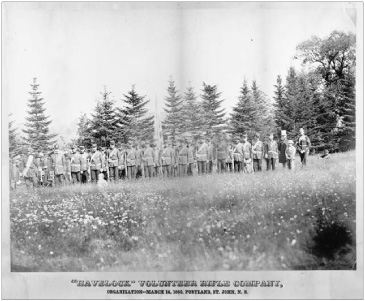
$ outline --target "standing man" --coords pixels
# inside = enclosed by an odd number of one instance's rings
[[[162,151],[159,146],[158,147],[156,143],[153,143],[154,157],[154,176],[157,177],[162,174],[161,167],[161,159]]]
[[[105,164],[103,154],[102,156],[101,152],[97,151],[97,144],[95,143],[92,144],[91,152],[89,155],[90,169],[91,177],[91,181],[92,183],[96,183],[98,180],[100,171],[101,172],[103,172],[103,167]]]
[[[82,162],[81,155],[77,150],[76,144],[72,146],[71,163],[71,171],[72,183],[75,184],[75,183],[80,184],[81,182],[81,174]]]
[[[64,151],[65,163],[65,183],[68,185],[72,183],[71,166],[71,155],[68,148]]]
[[[167,177],[173,176],[173,172],[172,167],[174,164],[174,151],[172,148],[171,141],[167,141],[169,142],[164,142],[164,148],[162,152],[161,158],[162,162],[163,175],[164,177],[168,176]]]
[[[233,154],[234,148],[233,143],[228,143],[228,153],[226,161],[226,171],[232,172],[233,170]]]
[[[27,155],[23,156],[21,164],[20,172],[20,176],[24,176],[25,183],[28,189],[32,187],[33,189],[38,186],[38,181],[37,177],[38,175],[38,166],[36,165],[35,154],[35,153],[32,147],[28,147]]]
[[[110,142],[110,150],[108,153],[108,159],[109,173],[110,181],[115,182],[117,182],[118,178],[118,167],[120,163],[121,159],[121,155],[117,148],[115,146],[115,142],[116,141],[112,140]]]
[[[137,143],[136,152],[136,178],[138,178],[143,176],[143,163],[142,165],[143,157],[143,150],[140,142]]]
[[[269,137],[269,141],[265,144],[264,151],[264,156],[266,160],[267,166],[267,170],[271,170],[269,169],[275,170],[275,164],[278,157],[278,148],[277,143],[274,139],[274,134],[272,133],[270,133]]]
[[[88,169],[89,171],[89,162],[88,155],[89,154],[85,153],[85,147],[81,145],[79,148],[80,150],[80,162],[81,166],[80,167],[81,183],[85,184],[88,182],[90,175]]]
[[[254,172],[262,171],[262,161],[264,149],[263,144],[260,140],[260,135],[259,133],[255,133],[255,137],[254,144],[252,148],[253,160],[253,164]]]
[[[183,139],[180,139],[179,141],[178,154],[178,173],[180,177],[183,177],[187,175],[188,156],[188,149]]]
[[[198,174],[200,175],[206,173],[208,157],[208,146],[205,139],[203,138],[201,139],[199,139],[199,143],[196,154],[197,161],[198,167]]]
[[[300,136],[298,141],[297,146],[301,160],[302,166],[306,166],[308,156],[311,145],[311,143],[309,138],[306,134],[305,136],[304,129],[302,128],[300,128]]]
[[[286,152],[287,142],[287,137],[286,130],[282,130],[281,133],[281,140],[278,146],[279,154],[279,163],[282,163],[283,168],[286,168],[286,161],[287,163],[286,155],[285,150]]]
[[[128,147],[126,155],[127,173],[129,181],[130,180],[135,178],[135,172],[136,156],[136,152],[133,146],[132,140],[128,142]]]
[[[64,177],[65,171],[65,164],[66,164],[64,155],[61,152],[58,145],[55,145],[54,153],[51,157],[52,167],[54,171],[55,181],[55,186],[60,186],[64,184],[65,180],[65,175]]]
[[[194,167],[196,157],[195,159],[195,155],[194,146],[192,143],[192,138],[190,137],[188,138],[186,138],[186,144],[188,151],[188,160],[187,175],[191,175],[192,177],[193,173]]]
[[[234,165],[234,171],[237,172],[242,172],[243,170],[243,144],[241,143],[239,138],[236,138],[236,144],[233,151]]]
[[[252,147],[250,143],[248,142],[247,137],[248,139],[246,132],[243,136],[243,147],[242,145],[243,151],[243,170],[245,173],[249,173],[253,172],[252,163]]]
[[[216,162],[216,155],[213,141],[209,138],[207,139],[208,143],[208,152],[207,169],[207,173],[212,173],[213,171],[213,164],[217,163]]]
[[[222,173],[226,171],[226,162],[228,155],[229,157],[228,147],[227,143],[223,140],[223,138],[221,134],[219,134],[218,137],[217,156],[217,171],[218,173]]]
[[[118,164],[118,175],[119,179],[125,179],[127,174],[126,159],[126,151],[121,142],[118,142],[118,151],[120,155],[120,158]]]
[[[103,172],[104,178],[107,182],[109,179],[109,168],[107,159],[108,157],[108,151],[107,151],[105,146],[101,146],[100,149],[101,154],[103,158],[102,171],[100,172]]]
[[[155,153],[153,149],[153,145],[154,145],[151,141],[147,146],[144,152],[144,158],[145,176],[146,177],[152,178],[153,176],[154,169],[155,165]]]

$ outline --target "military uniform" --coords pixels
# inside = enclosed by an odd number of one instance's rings
[[[253,168],[255,172],[262,171],[262,161],[264,149],[264,145],[263,144],[259,139],[259,135],[258,133],[255,135],[256,139],[256,140],[252,147],[252,148]]]
[[[138,145],[137,144],[136,155],[136,178],[144,176],[143,175],[143,167],[144,169],[143,162],[143,149]]]
[[[16,190],[17,186],[18,181],[19,183],[20,177],[20,172],[15,159],[11,159],[11,161],[9,166],[10,178],[9,176],[10,184],[10,189],[12,190]]]
[[[228,150],[228,146],[226,142],[222,141],[218,143],[217,150],[217,169],[218,173],[223,173],[225,170],[226,172],[226,162],[228,155],[229,157]]]
[[[91,170],[89,170],[89,156],[86,152],[85,154],[85,150],[84,146],[80,146],[80,167],[81,183],[87,183],[89,180]]]
[[[299,139],[297,145],[299,153],[301,160],[302,165],[305,166],[307,162],[308,155],[311,144],[309,137],[303,134]]]
[[[213,171],[213,161],[217,160],[216,159],[216,155],[215,148],[212,142],[209,142],[208,147],[208,152],[207,169],[207,173],[212,173]]]
[[[133,146],[132,143],[130,143],[126,153],[126,157],[127,173],[128,179],[130,180],[133,178],[135,178],[135,174],[136,156],[136,151]]]
[[[65,183],[67,184],[71,184],[72,180],[71,167],[71,155],[69,153],[65,153],[64,155],[65,159]]]
[[[233,149],[232,145],[228,145],[228,153],[226,161],[226,171],[228,171],[232,172],[233,170],[233,155],[234,147]]]
[[[127,173],[126,158],[126,149],[122,147],[124,146],[121,144],[119,144],[118,149],[120,156],[118,170],[119,179],[123,179],[127,177]]]
[[[237,172],[242,172],[243,170],[243,144],[237,140],[238,141],[235,147],[234,148],[233,154],[234,164],[234,171]]]
[[[173,173],[172,167],[174,164],[174,151],[169,143],[167,145],[163,150],[161,155],[162,167],[163,171],[163,175],[168,177],[172,176],[172,171]]]
[[[54,152],[51,156],[51,160],[52,168],[54,172],[54,182],[55,186],[63,185],[65,181],[65,175],[64,177],[65,171],[65,158],[63,153],[59,150],[58,146],[56,146]]]
[[[198,174],[202,174],[206,173],[208,157],[208,145],[204,142],[206,141],[201,141],[201,144],[197,147],[196,156],[198,168]]]
[[[188,141],[187,145],[188,151],[188,160],[187,175],[192,175],[194,174],[193,170],[194,170],[195,157],[195,153],[197,153],[193,150],[195,150],[194,146],[190,143]]]
[[[150,146],[153,144],[149,144],[151,145],[148,145],[144,152],[144,161],[145,173],[145,177],[153,177],[154,170],[155,164],[155,153],[152,147]]]
[[[181,145],[178,149],[178,173],[180,177],[186,176],[187,175],[188,157],[188,149],[185,143],[182,140]]]
[[[104,156],[100,153],[102,152],[96,150],[96,144],[93,144],[92,148],[93,148],[91,152],[88,156],[90,166],[91,178],[91,182],[95,183],[96,182],[97,182],[99,177],[99,173],[103,171],[103,167],[105,164],[104,160]]]
[[[109,152],[108,153],[108,162],[109,174],[110,180],[116,182],[118,179],[118,167],[121,161],[121,154],[117,148],[115,147],[115,143],[114,141],[110,141],[110,146],[111,148]]]
[[[158,147],[154,147],[154,176],[156,176],[156,177],[161,174],[161,158],[162,152]]]
[[[270,140],[265,144],[264,149],[264,156],[266,160],[267,166],[267,170],[271,170],[269,169],[275,170],[275,167],[276,161],[278,157],[278,146],[276,141],[274,140]],[[272,136],[271,136],[272,138],[274,137]]]
[[[243,170],[245,173],[249,173],[253,172],[252,163],[252,147],[250,143],[246,140],[242,145],[243,153]],[[244,139],[247,139],[247,135],[246,136],[245,134]]]

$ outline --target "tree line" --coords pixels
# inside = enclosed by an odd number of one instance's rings
[[[274,89],[274,95],[272,100],[261,91],[256,81],[248,82],[245,78],[238,92],[237,101],[229,115],[222,106],[224,100],[217,84],[208,84],[204,82],[199,94],[190,84],[183,94],[177,88],[172,78],[169,79],[164,102],[164,118],[162,122],[162,132],[165,139],[176,140],[181,133],[190,132],[193,136],[206,135],[213,137],[217,132],[224,132],[233,136],[239,136],[246,132],[251,138],[256,131],[266,136],[273,131],[279,135],[280,130],[286,130],[289,137],[296,138],[299,128],[304,128],[312,143],[313,147],[319,151],[326,149],[333,151],[341,151],[355,148],[356,121],[355,117],[356,109],[355,84],[356,62],[356,36],[351,33],[334,31],[324,39],[314,36],[297,46],[295,58],[301,60],[304,68],[299,71],[290,66],[285,79],[278,75]],[[78,138],[70,142],[90,146],[93,140],[100,145],[108,146],[110,139],[125,143],[131,139],[137,139],[141,141],[154,140],[155,116],[149,112],[146,107],[150,100],[138,93],[134,84],[127,93],[123,95],[121,107],[117,106],[105,86],[90,118],[85,112],[80,116],[77,130]],[[13,121],[9,121],[9,150],[11,155],[22,152],[27,145],[32,144],[36,150],[50,150],[55,142],[56,134],[49,134],[50,119],[45,114],[45,103],[38,89],[38,85],[34,79],[28,102],[29,109],[22,138],[18,133]]]

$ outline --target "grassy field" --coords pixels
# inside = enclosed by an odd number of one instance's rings
[[[355,220],[356,195],[355,188],[355,152],[335,154],[329,161],[310,156],[307,168],[290,172],[279,167],[276,171],[251,174],[234,174],[198,176],[181,179],[166,179],[141,180],[110,185],[102,191],[95,186],[67,187],[56,189],[39,189],[34,192],[18,191],[10,195],[11,249],[12,271],[198,271],[245,270],[352,269],[356,269]]]

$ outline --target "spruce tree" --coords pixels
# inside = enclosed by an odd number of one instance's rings
[[[221,92],[217,92],[217,87],[215,84],[214,86],[208,85],[203,82],[203,91],[202,89],[203,94],[201,95],[202,99],[202,107],[204,112],[203,119],[203,129],[209,134],[219,131],[218,127],[223,125],[224,126],[226,122],[224,119],[225,113],[225,109],[221,107],[223,100],[219,99],[221,95]]]
[[[111,93],[107,91],[106,86],[104,86],[104,91],[99,93],[102,95],[102,99],[98,100],[93,114],[91,114],[92,118],[90,126],[90,132],[94,142],[98,144],[98,146],[107,146],[107,144],[110,140],[114,140],[117,138],[116,125],[116,121],[114,118],[115,112],[114,105],[115,101],[109,98]]]
[[[135,91],[135,87],[133,84],[131,90],[126,94],[124,94],[124,98],[123,100],[126,105],[121,109],[119,110],[120,122],[123,126],[122,132],[125,143],[132,139],[137,139],[141,140],[146,141],[152,140],[154,135],[154,116],[147,116],[148,111],[145,106],[149,103],[149,100],[145,100],[145,96],[141,96]]]
[[[286,80],[285,92],[285,97],[287,105],[287,110],[286,114],[288,117],[287,122],[282,129],[287,131],[287,136],[294,136],[299,129],[297,125],[298,119],[297,121],[298,102],[297,104],[298,90],[298,80],[296,72],[294,67],[290,67]]]
[[[283,85],[281,76],[279,74],[277,77],[277,83],[278,84],[274,85],[275,89],[274,94],[276,95],[272,98],[274,99],[275,117],[275,121],[277,126],[281,128],[287,128],[287,126],[290,122],[288,114],[288,107],[287,100],[285,96],[285,89]]]
[[[32,91],[28,93],[32,96],[28,99],[28,103],[29,111],[27,111],[28,115],[25,119],[26,119],[25,128],[23,131],[27,136],[23,138],[27,144],[32,146],[36,151],[42,151],[46,150],[51,149],[55,141],[53,140],[58,134],[49,134],[49,126],[52,121],[48,119],[50,117],[45,115],[45,103],[41,95],[42,93],[38,90],[39,84],[36,83],[36,78],[33,79],[33,85],[31,83]]]
[[[200,102],[198,102],[196,94],[193,87],[189,86],[186,91],[183,98],[183,103],[182,114],[183,118],[182,123],[183,130],[186,131],[192,132],[194,137],[202,130],[202,120],[203,112],[202,107]]]
[[[238,98],[238,103],[232,108],[233,112],[231,113],[230,128],[230,132],[235,135],[241,135],[246,132],[253,128],[256,128],[256,123],[258,115],[257,108],[250,91],[248,87],[246,79],[245,78],[243,84],[240,90],[240,94]]]
[[[178,91],[175,86],[174,81],[170,77],[169,84],[167,89],[168,95],[165,99],[165,104],[166,108],[164,108],[166,115],[165,119],[162,124],[162,128],[164,133],[169,133],[169,136],[171,136],[173,141],[175,141],[177,136],[183,132],[183,115],[182,117],[183,111],[183,103],[182,96],[178,94]]]
[[[79,117],[79,118],[77,134],[79,135],[79,137],[76,141],[77,144],[85,146],[88,148],[92,147],[91,146],[92,139],[91,130],[91,120],[87,117],[86,112]]]

